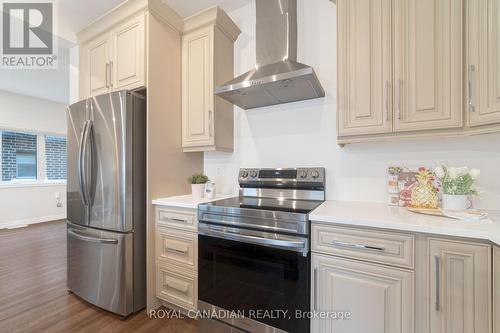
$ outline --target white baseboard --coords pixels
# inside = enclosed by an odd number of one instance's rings
[[[66,213],[62,214],[54,215],[51,216],[39,217],[8,222],[0,222],[0,229],[7,228],[5,229],[10,229],[17,228],[29,225],[34,224],[58,220],[66,219]]]

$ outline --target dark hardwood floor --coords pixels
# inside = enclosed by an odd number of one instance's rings
[[[77,297],[67,292],[66,287],[66,237],[64,220],[34,225],[24,228],[9,230],[0,230],[0,332],[90,332],[94,333],[121,332],[154,332],[177,333],[197,333],[197,321],[185,319],[150,319],[147,315],[145,310],[125,320],[88,304]]]

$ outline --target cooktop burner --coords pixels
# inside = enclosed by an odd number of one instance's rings
[[[216,201],[204,204],[206,206],[230,208],[241,208],[261,210],[278,211],[296,213],[307,214],[322,204],[323,201],[315,200],[300,200],[284,199],[268,198],[246,197],[240,196]]]

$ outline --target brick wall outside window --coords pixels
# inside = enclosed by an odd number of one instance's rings
[[[45,141],[46,167],[46,175],[48,180],[66,180],[66,138],[58,136],[46,136]]]
[[[17,156],[18,152],[23,153],[34,153],[36,157],[37,147],[37,136],[35,135],[15,132],[1,132],[2,138],[1,143],[2,141],[2,181],[10,181],[17,177]]]

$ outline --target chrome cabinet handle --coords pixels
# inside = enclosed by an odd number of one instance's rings
[[[469,72],[468,88],[469,94],[469,111],[471,112],[475,112],[476,110],[473,95],[474,95],[473,88],[474,90],[475,73],[475,69],[476,71],[475,65],[470,65]]]
[[[182,250],[174,248],[167,246],[165,246],[165,250],[168,251],[172,251],[185,254],[186,253],[188,252],[188,248],[186,248]]]
[[[402,80],[400,79],[398,79],[396,90],[397,92],[397,111],[398,119],[401,120],[403,119],[401,109],[401,90]]]
[[[108,244],[117,244],[119,240],[114,239],[96,238],[82,235],[71,229],[69,229],[67,233],[77,239],[89,242],[99,243]]]
[[[112,89],[113,85],[113,74],[112,70],[113,66],[113,61],[110,61],[109,64],[109,79],[110,77],[109,81],[110,81],[109,85]]]
[[[106,84],[106,88],[109,88],[109,63],[110,62],[106,63],[106,70],[105,68],[106,72],[105,75]]]
[[[213,135],[213,128],[212,130],[213,125],[212,114],[212,110],[209,110],[209,136],[212,137]]]
[[[388,95],[390,86],[390,82],[388,81],[386,81],[385,88],[385,97],[384,106],[385,118],[387,122],[389,119],[389,102]]]
[[[371,250],[383,252],[385,251],[385,248],[381,247],[372,246],[361,244],[346,242],[338,241],[334,240],[333,242],[332,240],[332,245],[342,247],[353,248],[358,249]]]
[[[441,308],[440,305],[440,258],[439,256],[435,256],[434,261],[435,259],[435,278],[436,288],[435,293],[436,291],[435,300],[435,310],[439,312]]]
[[[172,221],[182,223],[187,223],[187,220],[183,219],[173,218],[168,218]]]
[[[317,289],[318,281],[318,268],[314,268],[313,274],[314,282],[314,292],[313,290],[314,296],[314,311],[317,311],[318,308],[317,305],[318,294],[317,293],[318,287]]]

